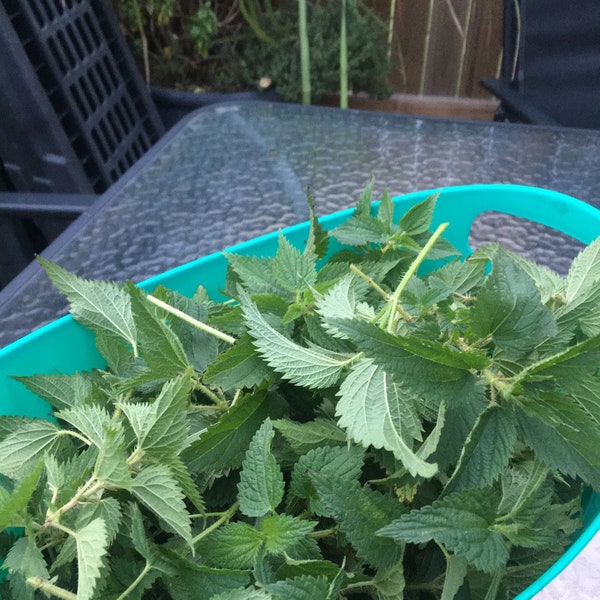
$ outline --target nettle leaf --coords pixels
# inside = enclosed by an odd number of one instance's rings
[[[206,383],[218,386],[225,390],[249,388],[256,387],[272,375],[272,372],[256,351],[250,336],[246,334],[237,340],[233,346],[224,352],[220,353],[217,359],[208,366],[203,378]]]
[[[421,508],[402,516],[376,533],[381,536],[390,537],[399,542],[410,542],[418,544],[433,540],[443,545],[450,551],[463,558],[477,569],[490,574],[505,566],[509,555],[507,547],[500,534],[493,529],[500,498],[492,488],[477,488],[454,493]]]
[[[87,327],[93,330],[101,330],[125,340],[135,350],[137,346],[137,333],[131,310],[131,305],[128,293],[123,285],[110,282],[86,280],[39,256],[38,260],[52,282],[69,300],[73,317]]]
[[[517,441],[517,434],[516,421],[514,414],[507,409],[497,404],[490,406],[481,413],[469,435],[463,448],[457,467],[443,490],[445,494],[470,488],[485,487],[492,484],[505,469],[514,452]]]
[[[132,482],[131,489],[136,498],[151,511],[166,525],[167,529],[179,535],[191,546],[191,528],[190,517],[187,511],[182,490],[166,465],[151,465],[141,470]]]
[[[288,551],[298,544],[300,539],[309,535],[314,529],[317,523],[314,521],[307,521],[303,519],[289,515],[283,514],[274,514],[263,518],[260,522],[260,530],[265,534],[265,549],[270,553],[277,554],[281,554]]]
[[[403,232],[409,235],[418,235],[427,232],[430,228],[433,215],[439,193],[435,193],[428,196],[426,200],[411,207],[403,216],[399,221],[399,225]]]
[[[131,483],[131,473],[126,461],[126,445],[124,433],[121,423],[104,427],[104,433],[102,442],[94,470],[95,477],[104,482],[107,486],[117,488],[130,489]]]
[[[157,379],[168,379],[185,371],[190,367],[187,357],[180,341],[177,337],[159,316],[159,310],[146,297],[146,293],[129,281],[126,288],[130,296],[134,319],[138,331],[140,347],[144,360]]]
[[[197,547],[198,554],[210,565],[234,569],[251,569],[259,550],[265,542],[265,535],[247,523],[241,522],[232,522],[221,527],[201,541]]]
[[[375,217],[365,213],[353,214],[349,219],[334,229],[330,232],[331,236],[344,245],[353,246],[362,246],[374,243],[384,243],[388,238],[390,233],[387,225]]]
[[[491,335],[495,344],[511,355],[517,357],[525,355],[546,340],[557,334],[557,325],[550,311],[541,301],[540,294],[534,282],[521,266],[506,253],[499,249],[495,254],[492,265],[492,271],[481,288],[473,305],[471,325],[474,333],[481,338]]]
[[[379,599],[384,600],[404,600],[404,592],[406,584],[403,562],[401,561],[392,566],[384,569],[378,569],[372,580],[377,590]]]
[[[305,248],[303,254],[312,259],[322,259],[326,254],[329,240],[329,236],[327,232],[320,223],[316,215],[314,208],[314,201],[311,193],[308,188],[306,195],[309,211],[309,230]]]
[[[166,382],[156,400],[149,404],[142,404],[120,403],[119,405],[128,418],[137,437],[139,446],[145,450],[155,453],[178,453],[185,447],[189,429],[189,423],[187,418],[186,409],[189,402],[191,391],[191,374],[188,369],[186,373]]]
[[[349,355],[332,352],[316,346],[301,346],[285,336],[271,326],[246,293],[240,290],[240,298],[249,331],[253,338],[255,346],[270,366],[291,382],[311,388],[325,388],[333,386],[338,380],[343,370],[352,359]]]
[[[173,318],[170,324],[171,329],[179,338],[189,361],[197,372],[201,373],[217,357],[219,344],[218,339],[210,333],[202,330],[179,318]],[[167,291],[163,300],[168,304],[202,323],[207,323],[209,314],[209,305],[208,300],[204,300],[197,296],[190,298],[173,291]],[[157,295],[159,291],[155,290],[152,294]]]
[[[271,452],[271,444],[275,433],[271,422],[268,418],[258,430],[251,441],[242,464],[242,469],[238,486],[238,495],[241,512],[247,516],[254,517],[260,517],[274,510],[281,502],[283,498],[284,488],[283,474]]]
[[[364,461],[364,449],[359,446],[352,445],[347,447],[335,446],[326,446],[315,448],[299,458],[293,468],[289,494],[291,498],[296,497],[310,500],[311,510],[318,515],[323,515],[323,507],[318,499],[316,491],[311,479],[311,473],[316,472],[328,477],[332,477],[345,482],[349,485],[357,481],[361,474]]]
[[[78,572],[78,577],[77,598],[83,600],[93,600],[97,581],[100,576],[104,558],[108,549],[108,539],[105,522],[102,518],[97,518],[75,533],[75,538],[77,550]]]
[[[129,530],[131,534],[131,539],[136,550],[146,561],[146,569],[154,569],[171,576],[176,574],[174,565],[164,558],[161,554],[158,546],[149,540],[144,526],[143,517],[138,505],[134,503],[130,503],[127,507],[129,519]]]
[[[58,446],[61,431],[56,425],[46,420],[38,420],[25,421],[22,426],[13,433],[6,436],[0,443],[0,473],[13,478],[18,477],[20,472],[33,463],[36,463],[43,458],[45,453],[52,453]]]
[[[595,286],[584,290],[569,302],[556,310],[555,315],[558,325],[571,331],[573,331],[578,325],[584,335],[591,337],[600,334],[600,315],[598,309],[600,302],[600,286]]]
[[[489,362],[489,358],[478,352],[473,353],[456,351],[437,342],[428,342],[424,340],[393,335],[366,321],[338,319],[334,324],[355,341],[359,349],[392,376],[401,387],[417,397],[427,398],[429,402],[436,403],[451,398],[465,386],[474,376],[468,371],[473,368],[484,368]]]
[[[191,470],[199,471],[206,470],[217,470],[239,467],[250,442],[257,430],[270,412],[270,404],[267,392],[264,388],[238,398],[236,403],[226,411],[217,423],[209,427],[199,438],[183,451],[182,458]]]
[[[34,589],[25,583],[28,578],[38,578],[43,581],[47,581],[50,577],[45,560],[41,552],[37,547],[34,539],[26,536],[16,540],[6,556],[2,568],[7,570],[13,597],[25,600],[34,600],[35,594]]]
[[[558,432],[555,425],[545,423],[535,416],[522,412],[519,416],[519,436],[536,454],[543,462],[552,468],[572,477],[579,477],[588,484],[593,486],[595,490],[600,491],[600,477],[597,467],[592,466],[563,436],[565,435],[583,437],[585,436],[573,429],[568,434],[566,428],[562,430],[563,435]]]
[[[375,364],[369,359],[362,359],[354,364],[351,371],[342,384],[338,393],[340,400],[336,407],[336,414],[339,418],[338,424],[346,430],[350,438],[366,447],[372,445],[376,448],[384,448],[394,453],[395,456],[413,476],[420,475],[427,478],[433,477],[437,472],[437,466],[418,457],[413,450],[413,439],[422,440],[422,426],[413,399],[409,396],[402,397],[402,388],[395,384],[383,369]]]
[[[83,405],[72,408],[68,408],[56,413],[56,417],[66,422],[81,433],[100,449],[104,440],[104,428],[109,424],[111,417],[105,409],[96,405]]]
[[[600,278],[600,238],[592,242],[581,252],[577,255],[573,261],[566,278],[566,298],[567,302],[571,302],[580,295],[584,295],[590,289],[596,286]]]
[[[502,496],[498,511],[502,514],[507,514],[518,515],[523,511],[527,511],[528,507],[532,498],[536,496],[538,491],[548,479],[549,470],[547,466],[537,459],[528,459],[516,464],[502,474],[501,485],[502,483]]]
[[[483,282],[486,267],[485,263],[479,261],[461,260],[454,260],[429,274],[426,279],[431,287],[441,290],[445,288],[451,293],[461,294],[462,295],[469,294]]]
[[[273,258],[262,258],[225,253],[228,263],[229,268],[241,282],[249,294],[275,294],[285,297],[289,295],[287,292],[279,283],[273,272],[272,264]]]
[[[361,284],[357,276],[353,274],[349,274],[342,278],[335,284],[322,296],[316,301],[317,313],[322,317],[324,326],[327,331],[334,335],[340,335],[340,332],[330,323],[330,319],[335,318],[340,318],[353,319],[356,315],[356,306],[359,301],[363,300],[367,286]]]
[[[286,419],[282,419],[273,421],[273,425],[286,440],[296,454],[301,455],[305,454],[312,449],[325,445],[342,445],[346,444],[347,439],[345,431],[337,426],[335,422],[322,418],[317,418],[305,423],[299,423]]]
[[[18,483],[12,493],[6,491],[0,486],[0,520],[0,531],[4,530],[8,527],[24,526],[23,512],[26,508],[37,486],[45,464],[41,461],[36,468],[26,475]]]
[[[127,369],[131,364],[134,359],[134,354],[129,346],[121,339],[108,334],[102,330],[96,331],[96,347],[106,361],[109,368],[115,373],[120,376],[124,375]]]
[[[273,274],[280,286],[289,292],[296,292],[306,290],[316,282],[317,276],[315,262],[312,258],[302,253],[292,245],[280,232],[278,248],[272,264]]]
[[[274,597],[289,600],[328,600],[335,597],[330,594],[330,583],[328,579],[324,577],[316,577],[307,575],[291,578],[266,584],[265,587]]]
[[[48,402],[53,408],[58,410],[79,405],[88,402],[92,394],[92,384],[89,379],[78,373],[70,375],[41,374],[29,376],[15,376],[14,379],[22,383],[32,392]]]
[[[343,532],[356,550],[358,555],[374,567],[379,568],[389,567],[401,560],[403,553],[403,546],[390,539],[377,537],[374,533],[406,512],[406,508],[394,496],[386,496],[375,490],[367,487],[362,487],[356,482],[349,483],[346,479],[334,477],[322,472],[311,472],[310,478],[316,489],[318,495],[326,510],[326,514],[335,518]]]

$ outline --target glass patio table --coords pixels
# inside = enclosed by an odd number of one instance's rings
[[[509,183],[536,186],[563,192],[600,207],[600,131],[424,118],[393,114],[259,102],[215,105],[197,110],[173,128],[164,138],[58,238],[42,254],[84,277],[139,281],[186,262],[263,234],[307,219],[306,188],[312,188],[317,213],[322,215],[352,206],[371,176],[375,176],[375,197],[387,188],[393,195],[457,185],[481,183]],[[66,312],[66,304],[34,262],[0,293],[0,348]],[[564,273],[580,245],[567,238],[558,238],[542,228],[502,215],[480,217],[472,232],[472,243],[497,240]],[[595,539],[565,572],[538,596],[542,599],[599,597],[600,540]]]

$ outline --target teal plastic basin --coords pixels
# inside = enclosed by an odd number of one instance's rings
[[[434,217],[435,224],[450,221],[445,237],[465,255],[472,253],[468,241],[472,224],[477,216],[487,211],[497,211],[524,218],[545,225],[570,236],[586,244],[600,236],[600,211],[585,203],[563,194],[533,187],[497,184],[450,187],[441,190]],[[50,406],[9,377],[39,373],[67,373],[105,366],[104,360],[96,350],[92,334],[66,315],[0,350],[0,414],[46,418]],[[171,270],[142,282],[140,286],[150,291],[160,284],[190,296],[201,283],[214,300],[221,299],[219,289],[224,286],[227,263],[223,253],[214,253]],[[515,600],[529,600],[572,562],[588,543],[600,530],[600,494],[591,494],[586,504],[583,529],[573,543],[553,566],[531,585],[517,596]],[[277,248],[279,232],[274,232],[229,248],[227,252],[261,256],[272,256]],[[395,198],[396,217],[400,218],[410,207],[426,198],[432,191],[423,191]],[[302,247],[308,231],[308,222],[284,229],[283,233],[290,242]],[[346,220],[353,210],[345,210],[324,217],[320,220],[326,229],[331,229]]]

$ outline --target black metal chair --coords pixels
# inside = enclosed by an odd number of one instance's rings
[[[500,78],[484,79],[481,84],[501,100],[497,119],[528,123],[600,129],[600,1],[593,0],[504,0],[503,47],[504,51]]]
[[[218,101],[263,98],[258,92],[220,95],[198,94],[148,87],[141,76],[121,32],[110,0],[0,0],[0,288],[4,286],[71,222],[91,205],[99,194],[120,178],[178,119],[195,109]]]

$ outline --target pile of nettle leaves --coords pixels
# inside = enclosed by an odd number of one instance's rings
[[[600,490],[600,242],[594,242],[576,258],[566,279],[492,244],[465,260],[450,260],[454,250],[440,236],[444,226],[428,234],[436,198],[430,198],[395,221],[389,195],[372,214],[370,186],[350,219],[328,235],[313,217],[306,247],[300,252],[282,237],[273,259],[229,255],[228,302],[212,302],[201,287],[192,299],[160,287],[151,299],[136,286],[87,281],[45,262],[50,279],[69,297],[74,318],[92,329],[109,368],[68,375],[49,374],[18,378],[53,406],[54,419],[0,418],[0,526],[25,528],[21,538],[5,531],[1,541],[7,575],[1,597],[25,600],[41,594],[64,599],[126,598],[319,600],[346,597],[393,599],[507,599],[551,566],[581,523],[581,490],[588,484]],[[419,277],[416,271],[424,258],[446,259],[443,267]],[[347,247],[324,261],[329,235]]]

